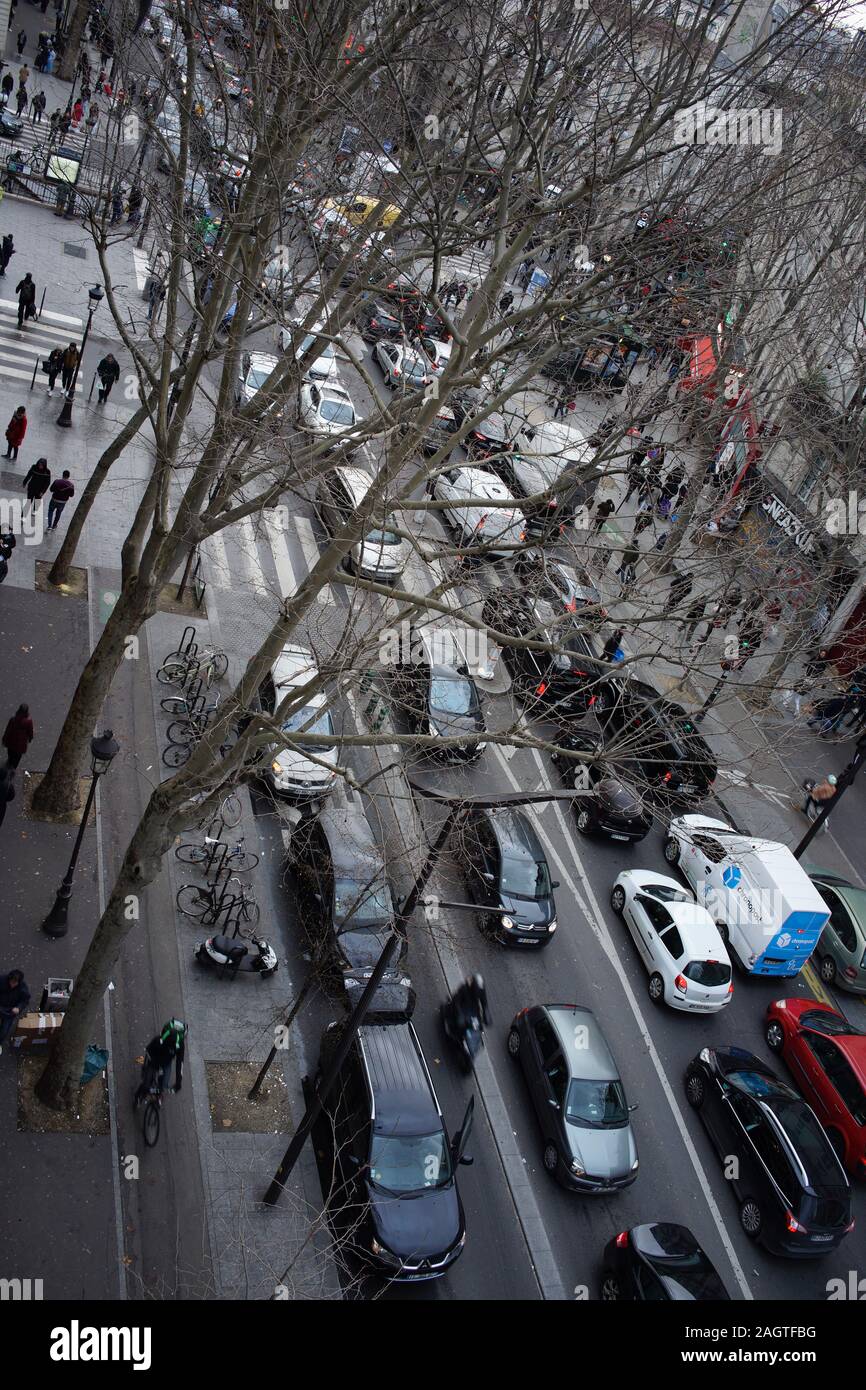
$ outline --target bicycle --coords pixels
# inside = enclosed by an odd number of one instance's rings
[[[166,736],[171,744],[185,744],[197,742],[207,728],[213,716],[217,711],[219,703],[219,695],[214,703],[197,711],[190,711],[186,717],[174,721],[167,727]]]
[[[221,887],[218,894],[218,885],[209,886],[183,885],[176,896],[177,909],[184,915],[202,926],[215,925],[223,913],[227,915],[238,907],[238,928],[240,935],[250,936],[260,921],[260,910],[247,885],[239,883],[240,893],[223,897]],[[241,930],[241,921],[249,930]]]
[[[212,863],[218,856],[218,850],[213,847],[223,844],[221,840],[206,836],[203,844],[185,843],[177,846],[175,850],[176,858],[181,862],[193,865],[207,862]],[[233,874],[247,873],[257,866],[260,861],[257,854],[245,850],[243,837],[232,848],[228,848],[220,863],[220,868],[226,867]]]
[[[167,655],[155,676],[159,683],[167,685],[184,685],[195,674],[208,672],[211,679],[219,680],[225,675],[228,665],[228,658],[225,652],[215,648],[205,648],[193,655],[188,652],[176,651]]]
[[[194,748],[203,736],[208,720],[189,742],[172,743],[163,751],[162,760],[169,768],[179,768],[189,760]],[[219,745],[218,752],[221,758],[225,757],[231,749],[231,745],[225,741]]]
[[[142,1124],[143,1137],[146,1147],[153,1148],[157,1144],[160,1132],[162,1098],[164,1094],[163,1077],[161,1071],[155,1071],[149,1062],[145,1060],[144,1067],[149,1073],[146,1098],[140,1103],[137,1090],[134,1099],[134,1106],[143,1103]]]
[[[220,804],[216,813],[200,823],[199,828],[205,830],[220,822],[223,829],[234,829],[239,825],[243,817],[243,808],[240,798],[234,793],[229,793]],[[211,793],[203,792],[198,794],[192,799],[202,805]]]

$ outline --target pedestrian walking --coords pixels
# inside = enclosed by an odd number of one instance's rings
[[[602,650],[602,658],[609,662],[614,662],[619,659],[616,653],[621,652],[621,644],[624,634],[624,628],[617,628],[613,634],[609,637]]]
[[[0,769],[0,826],[2,826],[5,816],[8,803],[13,800],[15,795],[14,784],[14,774],[9,767]]]
[[[822,700],[815,705],[812,713],[807,720],[809,727],[819,726],[818,732],[822,736],[834,732],[838,727],[849,708],[849,696],[839,695]]]
[[[120,367],[113,355],[109,353],[97,364],[97,373],[102,384],[98,394],[98,403],[106,402],[113,386],[119,379],[120,373]]]
[[[689,595],[694,585],[691,577],[675,570],[668,598],[668,605],[671,610],[676,610]]]
[[[61,379],[62,391],[69,393],[79,360],[79,351],[76,342],[71,342],[63,353],[61,371]]]
[[[2,1052],[2,1046],[13,1032],[22,1013],[26,1012],[30,997],[30,991],[26,984],[22,970],[17,968],[0,977],[0,1052]]]
[[[835,775],[831,774],[820,781],[807,779],[803,784],[805,795],[805,800],[802,806],[796,801],[792,802],[793,806],[811,818],[820,812],[822,803],[835,799],[838,793],[838,783]],[[825,818],[825,829],[827,823]]]
[[[43,498],[51,483],[51,474],[46,457],[41,457],[32,465],[23,481],[23,485],[26,489],[26,509],[28,510]]]
[[[152,278],[148,290],[148,305],[147,316],[148,322],[159,315],[159,311],[166,294],[166,286],[160,281],[154,278]]]
[[[464,281],[458,283],[456,289],[455,298],[456,308],[461,305],[468,294],[469,290],[468,284]]]
[[[825,647],[820,647],[817,652],[810,657],[805,666],[804,673],[810,680],[817,681],[825,676],[830,662],[829,649]]]
[[[502,295],[499,302],[499,310],[501,315],[504,316],[508,314],[514,302],[514,294],[509,290]]]
[[[2,739],[2,745],[6,750],[8,768],[16,769],[34,736],[34,727],[28,704],[21,704],[8,721]]]
[[[17,38],[17,49],[19,57],[22,56],[27,43],[27,32],[22,28],[18,33]]]
[[[26,86],[30,76],[30,69],[25,62],[19,70],[18,78],[19,86]]]
[[[58,124],[58,130],[61,138],[65,139],[69,132],[71,124],[71,115],[70,110],[66,109],[61,112]]]
[[[73,129],[77,130],[84,115],[83,104],[79,96],[72,107],[71,116],[71,122]]]
[[[560,393],[556,399],[553,415],[553,420],[564,418],[566,412],[574,410],[576,402],[571,397],[570,391],[566,390]]]
[[[18,329],[23,329],[25,316],[28,319],[35,316],[36,287],[30,272],[27,272],[15,288],[18,296]]]
[[[632,543],[624,552],[620,565],[616,572],[625,588],[629,588],[634,582],[636,575],[636,568],[640,555],[639,548]]]
[[[612,499],[608,498],[599,503],[595,513],[591,527],[591,534],[598,534],[601,530],[615,509],[615,505]]]
[[[18,452],[26,433],[28,423],[25,405],[17,407],[8,424],[5,434],[7,442],[7,450],[4,456],[7,459],[17,460]]]
[[[114,225],[120,221],[123,215],[123,207],[124,201],[122,184],[116,183],[111,194],[111,201],[112,207],[111,216],[109,220],[109,225]]]
[[[34,97],[31,103],[31,123],[41,124],[47,103],[47,98],[43,92],[39,92]]]
[[[7,267],[11,258],[15,253],[13,238],[12,233],[5,235],[0,243],[0,275],[5,276]]]
[[[98,104],[94,101],[90,108],[86,119],[86,123],[89,134],[93,136],[96,130],[100,117],[100,110]]]
[[[17,116],[20,118],[27,107],[29,99],[26,86],[21,85],[18,90],[16,100],[16,108]]]
[[[705,616],[706,602],[704,598],[698,598],[690,607],[682,620],[685,629],[683,635],[684,641],[688,643]]]
[[[647,529],[652,526],[652,511],[645,509],[637,513],[635,519],[632,536],[633,543],[637,541],[638,537]]]
[[[47,395],[50,399],[53,393],[57,377],[61,372],[63,363],[64,349],[58,346],[53,349],[50,354],[45,365],[48,377],[48,382]]]
[[[70,481],[70,470],[64,470],[61,479],[57,479],[50,484],[51,498],[48,508],[47,529],[56,529],[58,522],[67,502],[74,494],[74,484]]]
[[[143,194],[137,185],[133,185],[128,198],[128,211],[129,209],[128,221],[130,225],[136,226],[140,220],[141,214],[141,207],[143,200]]]
[[[5,74],[0,82],[0,88],[7,103],[11,96],[14,86],[14,78],[10,70]]]

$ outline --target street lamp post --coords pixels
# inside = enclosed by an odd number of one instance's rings
[[[800,859],[831,812],[837,805],[842,795],[853,782],[866,756],[866,732],[857,741],[854,755],[837,779],[836,794],[822,803],[820,811],[793,852],[795,858]]]
[[[316,1090],[263,1199],[265,1205],[275,1205],[314,1125],[322,1112],[325,1102],[339,1075],[340,1069],[368,1010],[369,1004],[386,970],[399,941],[404,939],[408,923],[434,870],[443,849],[456,825],[474,807],[492,807],[574,799],[574,790],[549,790],[532,793],[511,793],[457,799],[409,779],[413,791],[448,806],[448,813],[412,888],[395,918],[395,929],[376,963],[366,987],[350,1017],[329,1068],[322,1077]],[[458,905],[475,908],[474,904]]]
[[[101,286],[95,285],[88,290],[89,302],[88,316],[82,340],[80,351],[73,378],[65,397],[61,413],[56,422],[59,427],[72,427],[72,407],[79,370],[84,354],[94,313],[104,296],[104,292]]]
[[[102,735],[91,740],[91,757],[92,779],[70,862],[62,883],[58,889],[53,907],[42,924],[42,928],[49,936],[57,938],[66,934],[69,902],[72,895],[72,883],[85,830],[95,796],[98,779],[109,767],[119,748],[119,744],[115,741],[111,730],[105,730]]]

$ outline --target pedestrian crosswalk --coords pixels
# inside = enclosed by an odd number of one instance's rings
[[[208,562],[208,581],[217,590],[227,590],[249,585],[261,599],[274,600],[278,588],[280,598],[289,598],[295,594],[303,580],[320,558],[320,549],[310,520],[301,514],[287,518],[283,507],[263,510],[260,524],[247,517],[227,531],[216,533],[205,542],[204,548]],[[268,582],[259,549],[260,539],[265,542],[269,559],[276,577],[276,586]],[[336,606],[336,600],[332,586],[323,586],[317,598],[323,606]],[[298,555],[293,561],[289,538],[292,533],[303,558],[303,565]]]
[[[80,341],[83,328],[83,320],[79,317],[67,315],[44,309],[38,319],[26,320],[24,329],[19,329],[17,318],[18,310],[17,301],[0,299],[0,377],[16,383],[29,384],[33,376],[34,367],[56,347],[65,347],[72,341]],[[45,377],[37,370],[36,385],[45,384]],[[7,272],[7,283],[11,284],[13,273]]]

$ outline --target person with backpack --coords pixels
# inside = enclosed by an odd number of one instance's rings
[[[32,465],[23,481],[23,485],[26,489],[26,501],[25,506],[28,512],[39,501],[43,498],[51,483],[51,474],[46,457],[41,457]]]
[[[36,311],[35,307],[36,289],[31,273],[27,272],[17,286],[15,291],[18,296],[18,329],[23,329],[25,317],[29,319],[35,317]]]

